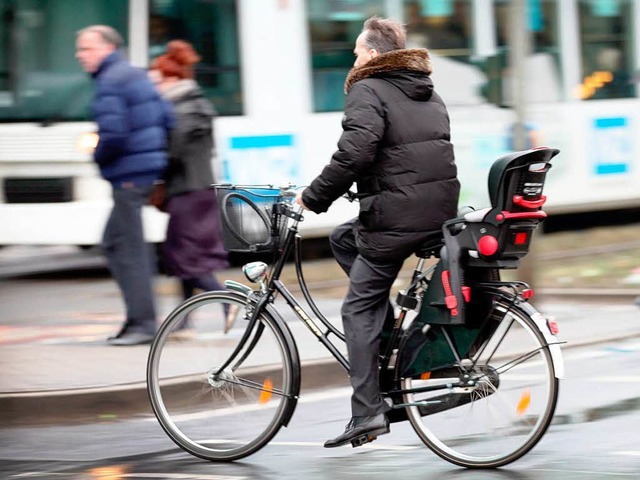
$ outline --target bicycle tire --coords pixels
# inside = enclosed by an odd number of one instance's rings
[[[251,455],[267,444],[288,421],[295,407],[299,380],[299,364],[296,350],[286,325],[265,310],[260,313],[249,339],[230,365],[217,376],[215,372],[232,353],[242,337],[253,305],[244,295],[234,292],[221,291],[203,293],[189,299],[171,312],[161,326],[151,346],[147,367],[147,388],[153,411],[163,429],[178,446],[192,455],[211,461],[232,461]],[[238,309],[235,327],[225,334],[222,328],[229,310],[225,306]],[[188,321],[192,336],[184,335],[184,321]]]
[[[491,321],[500,322],[494,333],[485,340],[479,342],[469,360],[478,360],[470,377],[478,382],[472,387],[464,388],[456,386],[442,391],[403,394],[407,415],[412,426],[420,438],[434,453],[453,464],[469,468],[494,468],[506,465],[522,457],[538,443],[551,423],[557,402],[559,385],[551,355],[546,342],[535,323],[524,310],[499,300],[493,313],[494,317]],[[419,376],[428,378],[404,378],[401,382],[402,388],[407,390],[455,382],[463,378],[461,368],[453,365],[438,371],[430,372]]]

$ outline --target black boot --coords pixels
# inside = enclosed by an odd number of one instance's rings
[[[324,445],[325,448],[331,448],[341,446],[351,442],[352,446],[356,447],[372,441],[376,439],[378,435],[389,433],[389,422],[385,414],[379,414],[375,416],[353,417],[347,426],[344,433],[334,439],[328,440]]]

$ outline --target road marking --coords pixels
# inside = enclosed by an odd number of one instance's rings
[[[640,457],[640,451],[621,451],[619,452],[614,452],[615,455],[626,456],[636,456]]]
[[[276,403],[263,405],[257,404],[238,405],[211,411],[207,411],[194,413],[175,415],[170,416],[173,422],[178,422],[198,420],[223,416],[231,414],[242,414],[267,409],[274,408],[278,405]],[[299,403],[310,403],[350,396],[351,392],[350,387],[343,387],[324,391],[316,392],[300,396]],[[156,421],[155,417],[141,419],[147,422],[152,421]]]
[[[637,473],[622,473],[595,471],[566,470],[562,469],[551,469],[529,468],[528,472],[547,472],[569,474],[576,474],[589,475],[594,477],[592,478],[602,478],[614,476],[625,477],[637,478]]]
[[[142,478],[165,479],[170,479],[187,480],[191,479],[206,480],[244,480],[248,478],[243,476],[217,475],[189,474],[165,473],[129,473],[127,474],[119,474],[117,478]]]
[[[352,392],[351,387],[341,387],[324,391],[320,391],[312,393],[301,395],[299,399],[299,403],[310,403],[327,400],[345,397],[350,396]]]
[[[389,445],[370,443],[368,443],[358,448],[377,450],[407,451],[420,449],[425,447],[423,446],[413,446],[393,445]],[[289,446],[312,447],[323,447],[325,443],[317,442],[302,442],[284,441],[286,442],[272,441],[274,442],[269,442],[269,446]]]
[[[586,350],[588,351],[577,352],[563,355],[566,361],[571,361],[589,359],[599,358],[609,356],[611,355],[611,352],[607,352],[603,350]]]
[[[581,381],[588,381],[604,383],[631,383],[640,384],[640,375],[627,375],[625,376],[612,376],[590,377],[586,377],[581,379]]]
[[[265,405],[255,404],[251,404],[240,406],[234,406],[227,408],[220,409],[212,411],[206,411],[188,414],[170,415],[171,420],[174,422],[183,422],[206,419],[207,418],[212,418],[229,415],[234,415],[276,408],[278,405],[274,403],[273,405],[269,404]],[[145,418],[144,421],[156,421],[155,417],[151,418]]]
[[[621,343],[623,344],[619,344],[607,347],[604,349],[613,353],[632,353],[640,350],[640,344],[627,344]]]

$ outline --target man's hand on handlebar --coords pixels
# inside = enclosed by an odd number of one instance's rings
[[[295,203],[296,203],[306,210],[310,210],[309,209],[304,203],[302,199],[302,194],[304,190],[302,190],[297,192],[295,199]],[[348,191],[346,193],[341,196],[345,198],[350,202],[353,202],[358,200],[356,192]]]
[[[308,208],[304,203],[302,199],[302,195],[303,191],[299,191],[296,195],[295,200],[295,202],[303,208],[303,209],[308,210]]]

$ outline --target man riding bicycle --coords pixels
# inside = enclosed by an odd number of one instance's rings
[[[434,231],[439,231],[443,223],[456,215],[459,187],[446,105],[434,90],[428,51],[424,49],[405,49],[406,33],[404,26],[394,20],[372,17],[367,20],[354,48],[356,60],[345,81],[346,103],[338,149],[320,175],[295,199],[300,205],[316,213],[324,212],[356,182],[360,204],[358,217],[336,228],[330,237],[333,254],[350,279],[349,289],[341,309],[350,366],[350,377],[353,393],[351,400],[352,417],[344,433],[324,444],[328,448],[340,446],[350,442],[355,446],[374,440],[376,436],[389,432],[389,422],[385,413],[389,408],[381,396],[378,375],[378,358],[383,327],[393,325],[393,309],[389,301],[390,289],[404,262]]]

